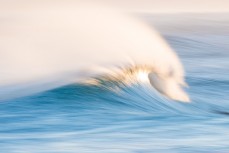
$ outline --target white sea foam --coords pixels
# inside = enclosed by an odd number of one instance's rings
[[[151,70],[149,76],[151,84],[160,92],[173,99],[183,101],[188,101],[188,97],[182,90],[180,86],[184,84],[184,74],[182,66],[177,56],[156,31],[147,25],[131,16],[106,6],[91,3],[50,1],[21,1],[20,6],[12,5],[0,10],[0,80],[1,98],[5,95],[12,95],[17,93],[23,89],[24,94],[35,90],[31,90],[33,86],[39,86],[43,90],[74,81],[80,81],[93,75],[104,73],[113,73],[115,67],[129,65],[146,66]],[[5,3],[2,2],[2,9]]]

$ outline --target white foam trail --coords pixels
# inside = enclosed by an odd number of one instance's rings
[[[1,6],[0,15],[0,84],[2,92],[1,97],[17,92],[21,86],[28,87],[46,82],[49,80],[54,80],[63,84],[63,80],[72,79],[73,75],[75,79],[79,80],[105,69],[110,71],[112,66],[130,64],[151,66],[154,72],[163,76],[166,76],[172,72],[172,80],[178,84],[183,83],[183,68],[177,56],[159,35],[155,30],[134,18],[120,12],[104,6],[86,3],[67,1],[69,2],[51,1],[29,1],[23,0],[18,7],[13,5],[4,9],[3,5],[8,4],[2,2]],[[53,87],[52,85],[43,87],[45,89]],[[17,90],[10,90],[15,88],[17,84]],[[179,100],[185,99],[175,98]]]

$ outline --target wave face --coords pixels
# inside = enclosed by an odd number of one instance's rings
[[[1,73],[0,83],[3,91],[1,97],[8,95],[12,98],[12,93],[22,94],[22,89],[25,95],[32,92],[45,90],[75,81],[82,81],[100,74],[115,74],[118,67],[128,68],[139,67],[147,67],[151,84],[162,93],[168,97],[176,100],[185,101],[189,101],[188,97],[183,91],[180,86],[184,85],[184,74],[182,66],[177,56],[167,44],[152,27],[150,27],[134,18],[121,12],[105,6],[79,2],[71,2],[67,3],[59,2],[54,3],[36,1],[37,3],[26,1],[23,7],[8,6],[7,9],[2,8],[1,13],[5,19],[0,25],[3,32],[1,39],[0,73]]]

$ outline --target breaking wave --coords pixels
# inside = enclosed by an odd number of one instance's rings
[[[132,16],[106,6],[89,3],[74,2],[68,3],[56,2],[54,6],[46,2],[33,3],[27,2],[23,8],[19,7],[11,7],[1,10],[4,19],[0,26],[3,32],[1,36],[0,69],[1,76],[0,81],[1,98],[19,96],[49,89],[71,83],[84,81],[96,76],[108,74],[110,76],[125,74],[126,70],[131,71],[141,71],[137,75],[147,78],[153,87],[162,94],[172,99],[180,101],[190,101],[188,96],[181,87],[185,85],[183,67],[174,51],[170,48],[162,37],[151,27]]]

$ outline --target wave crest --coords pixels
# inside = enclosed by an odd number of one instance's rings
[[[32,87],[50,82],[56,82],[55,86],[65,83],[69,83],[73,81],[80,81],[86,78],[94,76],[108,72],[109,75],[115,73],[113,68],[120,64],[122,66],[127,64],[138,65],[146,65],[151,68],[153,73],[160,77],[170,76],[173,86],[180,90],[174,97],[169,94],[167,86],[168,82],[161,79],[159,80],[164,83],[159,86],[166,86],[158,90],[162,93],[171,98],[179,100],[187,100],[183,98],[174,98],[179,96],[181,90],[180,85],[184,85],[184,74],[182,65],[174,51],[170,48],[161,36],[152,28],[132,16],[126,14],[112,8],[106,6],[89,3],[75,2],[60,2],[40,1],[33,3],[24,1],[25,7],[9,7],[7,10],[3,9],[2,14],[7,20],[0,24],[0,27],[4,33],[1,37],[2,42],[0,45],[1,50],[0,63],[0,74],[2,74],[0,80],[0,86],[3,91],[5,87],[15,88],[12,90],[10,89],[2,93],[10,94],[18,90],[24,89],[25,93]],[[54,84],[42,86],[42,90],[52,88]],[[156,87],[159,85],[151,78],[151,84]]]

